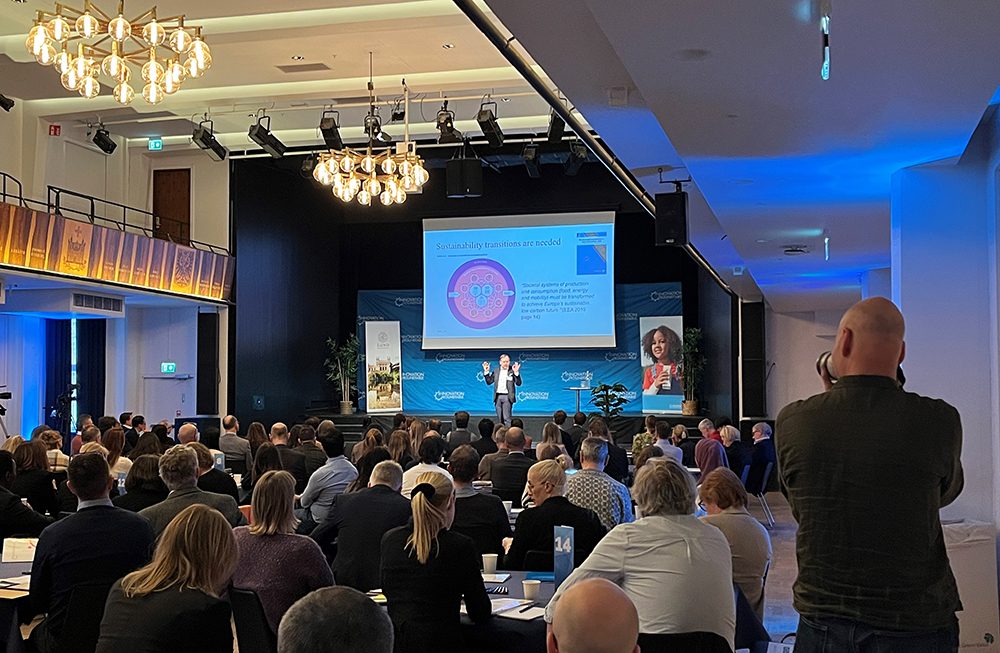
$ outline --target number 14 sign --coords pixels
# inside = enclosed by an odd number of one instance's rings
[[[558,589],[561,584],[572,572],[574,568],[574,528],[566,526],[554,526],[554,574],[555,588]]]

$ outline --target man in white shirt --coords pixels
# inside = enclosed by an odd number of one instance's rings
[[[654,445],[661,449],[666,457],[672,458],[679,464],[683,464],[683,450],[671,444],[671,436],[672,430],[670,426],[666,421],[659,420],[655,428],[655,433],[656,437]]]
[[[499,358],[500,367],[495,373],[490,370],[490,363],[482,362],[485,383],[494,387],[494,402],[498,421],[507,427],[511,426],[512,407],[516,400],[516,387],[521,385],[522,381],[519,371],[521,363],[517,362],[511,366],[508,354],[504,354]]]
[[[451,481],[452,475],[439,465],[443,460],[444,455],[447,449],[447,445],[441,437],[435,433],[426,435],[420,444],[418,452],[419,463],[404,473],[401,491],[402,495],[409,499],[413,489],[417,484],[417,478],[422,474],[427,472],[440,473],[444,475]]]

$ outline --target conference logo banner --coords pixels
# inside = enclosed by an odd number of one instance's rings
[[[403,403],[402,386],[400,325],[398,321],[367,321],[365,325],[365,396],[368,413],[393,413],[401,411]]]

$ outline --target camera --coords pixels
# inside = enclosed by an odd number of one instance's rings
[[[816,362],[816,373],[822,375],[822,370],[825,365],[829,378],[832,383],[837,383],[838,377],[834,369],[832,351],[826,351],[819,355]],[[905,385],[906,378],[901,366],[897,366],[896,375],[896,379],[901,388]]]

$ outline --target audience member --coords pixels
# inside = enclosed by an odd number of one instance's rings
[[[239,423],[236,417],[232,415],[228,415],[223,418],[222,423],[224,431],[219,440],[219,449],[224,453],[227,466],[235,470],[243,470],[239,473],[247,474],[252,467],[253,457],[250,442],[238,435]]]
[[[404,469],[413,461],[408,432],[404,430],[396,430],[391,433],[388,447],[390,454],[392,460],[396,462]]]
[[[426,425],[422,422],[418,420],[415,420],[409,425],[408,430],[410,438],[411,450],[418,458],[420,445],[425,437],[427,430]]]
[[[320,424],[321,424],[321,420],[318,417],[312,416],[304,419],[303,425],[312,427],[314,431],[317,431]]]
[[[771,438],[772,432],[771,428],[768,424],[761,422],[754,425],[752,430],[753,442],[750,453],[750,464],[751,468],[748,474],[746,486],[749,492],[754,495],[766,492],[767,488],[764,485],[766,481],[764,477],[768,463],[772,463],[772,475],[777,474],[777,458],[775,444]]]
[[[406,430],[406,416],[402,413],[396,413],[393,418],[393,423],[392,430]]]
[[[567,448],[563,438],[563,431],[553,422],[549,422],[543,425],[541,442],[539,444],[549,443],[557,445],[560,449],[562,455],[570,456],[573,449],[572,440]]]
[[[59,507],[59,513],[72,513],[77,511],[78,499],[69,487],[67,479],[63,479],[58,485],[56,492],[56,497]],[[97,453],[107,460],[108,454],[107,450],[100,444],[96,442],[87,442],[81,448],[80,454]],[[119,495],[117,487],[117,483],[113,483],[109,496],[112,500]]]
[[[574,446],[574,450],[578,451],[580,443],[587,437],[588,432],[585,426],[587,419],[587,417],[585,413],[578,411],[573,415],[573,424],[568,431],[572,439]]]
[[[200,440],[200,435],[196,424],[188,422],[183,424],[178,428],[177,435],[177,440],[180,445],[186,445]]]
[[[639,621],[636,609],[628,595],[612,582],[601,578],[592,578],[577,583],[564,593],[555,609],[547,638],[547,653],[641,653],[638,644]]]
[[[259,597],[271,629],[276,633],[282,616],[293,603],[313,590],[333,585],[333,575],[318,545],[307,537],[294,534],[297,523],[294,513],[294,478],[287,471],[274,471],[264,474],[254,489],[251,506],[253,526],[235,528],[234,534],[239,554],[239,563],[232,580],[234,588],[254,591]]]
[[[107,431],[101,439],[102,446],[104,446],[108,453],[107,457],[111,475],[117,479],[119,474],[127,474],[132,465],[132,461],[122,455],[126,442],[124,431],[119,427],[114,427]],[[130,448],[134,448],[137,443],[138,440]]]
[[[614,480],[603,471],[608,460],[608,443],[600,438],[586,438],[581,444],[580,451],[581,469],[566,480],[565,496],[572,504],[593,510],[598,516],[605,527],[609,530],[620,524],[634,521],[631,496],[625,486]]]
[[[22,436],[18,435],[7,437],[2,446],[0,446],[0,450],[6,451],[12,454],[26,441]]]
[[[112,416],[101,416],[96,423],[101,437],[111,428],[118,426],[123,426],[119,420],[117,420]]]
[[[482,459],[489,454],[496,453],[498,449],[497,443],[493,440],[494,426],[494,421],[488,418],[483,418],[478,423],[477,428],[480,437],[471,444]]]
[[[647,415],[644,420],[645,431],[637,434],[633,437],[632,448],[633,455],[645,447],[653,444],[656,439],[656,430],[658,421],[655,415]]]
[[[458,631],[460,620],[460,603],[464,599],[466,612],[473,622],[480,623],[490,620],[492,607],[480,571],[480,562],[474,543],[468,537],[451,531],[455,510],[455,492],[450,478],[438,473],[423,473],[418,478],[412,493],[412,519],[408,524],[389,531],[383,538],[381,548],[382,590],[387,599],[388,614],[394,623],[398,639],[396,650],[402,653],[439,653],[442,649],[442,642],[446,642],[448,651],[466,652],[463,635]]]
[[[393,625],[386,611],[365,595],[348,587],[330,587],[314,591],[292,605],[282,619],[278,634],[278,653],[393,653],[394,647]]]
[[[276,471],[282,469],[281,461],[277,450],[274,445],[269,442],[264,442],[258,450],[250,474],[243,476],[241,483],[242,488],[247,493],[241,505],[250,505],[251,497],[253,489],[257,481],[268,471]]]
[[[38,440],[23,443],[14,451],[13,457],[17,467],[17,474],[12,483],[10,488],[12,492],[25,499],[32,508],[41,514],[58,515],[59,511],[54,480],[49,468],[46,444]]]
[[[443,425],[441,420],[437,418],[430,418],[427,422],[428,431],[437,431],[440,435]]]
[[[124,432],[124,430],[132,428],[132,422],[131,422],[133,413],[129,412],[122,412],[119,416],[117,421],[117,425],[122,427]],[[102,435],[107,429],[102,428]]]
[[[608,442],[608,461],[604,471],[613,479],[623,484],[629,473],[629,466],[628,457],[625,451],[616,445],[606,422],[602,417],[595,417],[591,422],[590,426],[589,437],[598,437]],[[579,462],[579,445],[578,448],[577,462]]]
[[[175,444],[169,436],[167,427],[163,423],[153,424],[149,432],[156,438],[160,445],[160,453],[161,453]],[[129,452],[129,458],[134,461],[138,456],[134,455],[134,449]],[[138,447],[143,442],[143,438],[140,436]],[[148,454],[139,454],[143,456]]]
[[[77,424],[77,432],[71,439],[71,455],[77,455],[83,443],[81,436],[82,433],[87,427],[94,426],[93,418],[88,414],[83,414],[78,417]]]
[[[288,445],[288,430],[284,423],[278,422],[272,426],[270,434],[270,441],[277,449],[283,469],[290,472],[296,480],[296,493],[300,494],[304,491],[309,478],[306,472],[305,459],[304,455],[291,449]]]
[[[198,478],[197,485],[202,491],[231,496],[238,503],[240,499],[238,488],[233,477],[225,472],[215,468],[215,462],[214,457],[208,447],[199,442],[186,445],[196,453],[198,460]]]
[[[495,460],[506,457],[509,454],[506,442],[506,438],[507,428],[501,424],[496,424],[491,439],[496,444],[496,450],[492,453],[481,455],[479,470],[479,479],[484,481],[491,480],[492,470],[492,464]]]
[[[159,475],[170,492],[164,501],[144,509],[138,514],[149,519],[157,536],[161,534],[170,522],[182,511],[193,504],[204,504],[219,511],[233,527],[246,525],[246,519],[231,496],[202,491],[196,486],[199,472],[197,453],[187,446],[177,446],[164,453],[159,461]]]
[[[757,616],[762,622],[764,617],[764,581],[772,555],[771,543],[767,531],[747,510],[747,493],[739,477],[731,470],[719,468],[707,476],[701,484],[699,497],[707,514],[699,519],[721,530],[729,543],[732,555],[733,582],[740,587]]]
[[[536,508],[523,511],[516,519],[513,539],[510,543],[504,563],[505,569],[520,570],[524,568],[525,557],[528,551],[552,552],[554,545],[553,527],[558,525],[574,527],[575,566],[579,566],[587,557],[605,534],[606,530],[597,514],[592,510],[573,505],[563,496],[566,480],[566,474],[559,462],[551,459],[534,464],[528,474],[529,491]]]
[[[566,455],[562,454],[562,448],[551,443],[543,443],[538,446],[536,453],[538,462],[545,460],[555,460],[560,463],[564,470],[568,471],[574,467],[573,461]],[[522,508],[534,507],[526,481],[521,497],[521,504]]]
[[[71,456],[79,454],[83,445],[89,442],[100,442],[101,430],[92,423],[83,427],[79,435],[74,438],[71,444]]]
[[[335,497],[345,492],[349,484],[358,477],[358,471],[344,455],[344,436],[337,430],[320,440],[327,458],[327,462],[311,476],[305,489],[300,498],[302,509],[296,516],[300,519],[298,533],[307,534],[318,524],[325,520]]]
[[[794,586],[794,607],[801,616],[795,650],[810,653],[836,647],[841,650],[870,650],[873,639],[886,650],[918,653],[958,650],[958,627],[955,613],[963,608],[946,551],[939,511],[962,493],[964,475],[961,463],[962,433],[959,413],[947,403],[904,391],[895,377],[905,352],[903,316],[890,301],[875,297],[853,305],[841,319],[831,358],[838,380],[834,385],[825,368],[821,374],[827,392],[786,406],[778,416],[775,431],[781,485],[798,525],[796,548],[798,573]],[[764,428],[753,449],[768,445]]]
[[[709,631],[723,637],[733,647],[735,635],[735,611],[730,550],[725,536],[717,529],[694,518],[696,490],[692,476],[672,459],[665,458],[649,461],[638,474],[633,491],[644,518],[630,524],[624,524],[612,530],[596,547],[593,552],[560,586],[546,608],[545,621],[552,623],[555,609],[563,595],[578,582],[590,578],[605,578],[620,586],[636,606],[639,620],[639,631],[645,634],[673,634]],[[515,528],[515,542],[520,531]]]
[[[45,527],[52,523],[54,519],[42,515],[23,504],[20,497],[10,491],[10,487],[16,476],[16,464],[9,451],[0,451],[0,540],[10,537],[16,536],[37,537]]]
[[[368,429],[363,439],[357,443],[352,447],[350,459],[352,463],[356,465],[364,455],[379,447],[384,446],[382,430],[376,427],[373,427]]]
[[[552,421],[556,424],[560,431],[563,444],[571,458],[575,455],[577,446],[574,442],[572,435],[565,427],[568,414],[561,409],[554,412]]]
[[[300,443],[299,438],[299,434],[304,424],[294,424],[289,430],[287,443],[290,448],[294,450],[298,447]]]
[[[515,427],[524,430],[524,425],[522,419],[518,417],[512,417],[510,427]]]
[[[493,460],[490,467],[490,479],[493,485],[493,493],[498,495],[502,500],[512,501],[515,508],[522,508],[521,500],[522,490],[527,481],[528,471],[535,462],[525,455],[526,440],[523,430],[517,427],[509,427],[505,439],[507,450],[507,455]]]
[[[706,418],[700,421],[698,427],[704,439],[705,438],[715,440],[721,443],[722,442],[720,434],[711,420]]]
[[[725,451],[722,445],[719,441],[709,438],[704,438],[698,442],[695,451],[695,462],[700,471],[699,479],[704,479],[713,471],[718,468],[728,466]]]
[[[637,473],[651,458],[665,457],[663,449],[655,445],[649,445],[634,455],[634,473]]]
[[[454,415],[454,429],[447,435],[447,442],[452,451],[463,445],[470,445],[480,439],[480,436],[469,431],[468,427],[470,419],[470,414],[466,411],[457,411]]]
[[[70,458],[61,451],[62,441],[62,436],[58,431],[47,429],[40,434],[38,438],[46,447],[50,471],[55,472],[63,472],[67,469]]]
[[[512,536],[508,513],[501,499],[496,495],[477,492],[473,486],[473,481],[476,477],[479,463],[479,454],[469,445],[463,445],[454,450],[449,460],[449,470],[452,475],[455,488],[455,515],[451,530],[471,538],[479,555],[490,553],[503,555],[503,539]]]
[[[159,475],[159,456],[147,454],[139,457],[135,460],[125,480],[124,486],[125,492],[112,500],[115,506],[134,512],[139,512],[144,509],[161,502],[168,496],[169,491]]]
[[[156,536],[147,520],[126,510],[114,507],[108,496],[113,483],[107,462],[102,455],[82,453],[72,459],[67,471],[69,487],[79,500],[78,511],[45,529],[40,535],[32,561],[28,614],[20,614],[27,619],[43,612],[47,616],[31,631],[30,640],[39,653],[62,651],[62,631],[74,588],[84,585],[109,585],[149,561]]]
[[[166,450],[163,446],[159,436],[152,432],[142,434],[139,439],[135,447],[129,453],[129,458],[134,463],[137,458],[144,455],[160,455]]]
[[[299,432],[299,444],[294,450],[302,454],[305,458],[306,474],[311,477],[313,473],[326,463],[327,457],[316,436],[316,430],[310,424],[304,424]]]
[[[230,605],[219,597],[235,571],[239,555],[231,526],[222,515],[208,506],[195,504],[179,512],[160,537],[151,563],[116,582],[110,592],[101,625],[96,653],[172,653],[194,651],[205,653],[233,653],[233,640]]]
[[[123,431],[123,437],[124,441],[123,450],[125,454],[135,447],[142,434],[147,431],[146,423],[144,417],[140,415],[133,415],[129,422],[129,428]]]
[[[446,477],[450,482],[452,478],[449,472],[440,466],[446,451],[446,444],[442,438],[435,436],[428,436],[423,439],[418,450],[419,463],[404,472],[401,490],[403,496],[408,497],[417,483],[417,478],[425,473],[437,473]]]
[[[683,454],[683,466],[688,467],[696,467],[695,463],[694,454],[697,441],[689,436],[687,428],[682,424],[678,424],[673,427],[671,439],[674,445],[682,450]]]
[[[750,451],[744,446],[740,440],[740,433],[738,429],[731,425],[726,425],[719,429],[726,455],[728,467],[740,478],[744,470],[749,467],[751,460]]]
[[[359,491],[369,486],[371,475],[374,470],[375,466],[384,461],[391,460],[391,457],[387,448],[383,446],[379,446],[364,455],[359,462],[357,466],[358,476],[348,486],[344,493],[350,493]]]
[[[381,543],[383,537],[389,530],[406,524],[411,516],[410,500],[400,494],[403,475],[402,469],[395,461],[382,461],[375,466],[368,487],[357,492],[336,496],[326,520],[309,534],[332,560],[332,569],[338,585],[345,585],[364,592],[381,587],[380,565]]]
[[[260,422],[254,421],[247,430],[247,440],[250,445],[253,458],[256,459],[257,452],[260,446],[268,441],[268,437],[264,425]]]
[[[665,456],[674,460],[679,464],[683,464],[684,451],[679,447],[675,446],[672,442],[673,432],[669,424],[663,420],[658,420],[654,427],[654,436],[653,445],[661,449]]]

